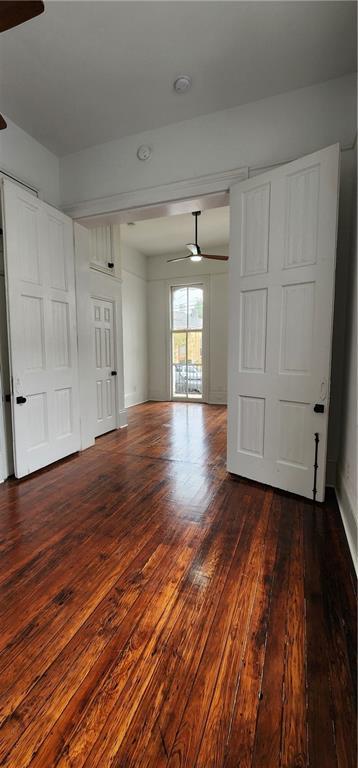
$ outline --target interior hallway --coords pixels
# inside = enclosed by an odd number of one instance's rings
[[[322,506],[229,477],[225,472],[226,414],[225,407],[175,403],[147,403],[129,410],[129,428],[97,439],[96,446],[22,481],[9,481],[0,488],[0,679],[0,765],[14,768],[87,767],[154,768],[236,768],[240,766],[300,768],[352,768],[357,764],[353,741],[355,730],[355,590],[350,558],[336,502],[331,498]]]

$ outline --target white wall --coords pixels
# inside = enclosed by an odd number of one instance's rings
[[[148,400],[148,354],[147,331],[147,258],[134,248],[122,243],[121,248],[122,272],[123,344],[124,366],[124,382],[125,404],[126,408]]]
[[[208,388],[208,401],[214,403],[226,403],[227,393],[227,266],[225,262],[205,261],[200,263],[182,262],[167,263],[168,258],[175,258],[175,254],[148,257],[148,322],[149,370],[149,399],[158,400],[166,400],[170,397],[169,386],[168,346],[169,324],[168,308],[169,304],[169,289],[171,281],[183,280],[184,284],[201,277],[205,280],[208,290],[209,303],[208,320],[209,347]],[[217,252],[226,255],[228,251],[228,244],[220,244],[208,250],[213,253]]]
[[[7,128],[0,133],[0,169],[14,176],[38,190],[40,198],[56,207],[60,207],[60,167],[58,158],[7,118]]]
[[[62,200],[64,205],[135,190],[244,166],[266,165],[304,155],[338,141],[344,146],[353,143],[355,133],[356,103],[356,80],[353,75],[341,78],[258,101],[232,109],[221,111],[93,147],[65,157],[61,159]],[[142,163],[136,159],[137,146],[148,143],[153,147],[153,155],[149,163]]]
[[[358,520],[357,464],[358,460],[358,425],[357,402],[358,398],[357,377],[357,282],[358,278],[357,267],[357,210],[355,201],[355,224],[350,255],[348,288],[346,306],[346,323],[344,331],[345,343],[345,360],[343,372],[343,391],[341,417],[341,441],[337,472],[337,492],[343,520],[353,559],[358,571],[357,556]]]

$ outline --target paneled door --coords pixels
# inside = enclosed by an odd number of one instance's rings
[[[228,468],[230,472],[311,498],[316,487],[316,500],[324,500],[330,388],[331,348],[335,269],[340,146],[334,146],[233,186],[230,193],[231,221],[229,275],[229,343]]]
[[[73,221],[55,209],[36,198],[8,180],[2,180],[5,247],[5,266],[11,376],[12,380],[12,415],[15,476],[21,477],[78,450],[80,446],[80,424],[78,386],[76,312],[74,270]]]
[[[114,340],[114,310],[112,302],[94,298],[92,302],[93,318],[93,334],[95,363],[96,415],[95,436],[98,436],[116,428],[116,390],[115,386],[117,373],[115,367]]]

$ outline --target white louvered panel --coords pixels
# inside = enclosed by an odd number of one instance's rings
[[[281,372],[305,374],[310,373],[312,366],[312,350],[314,331],[315,301],[315,284],[312,282],[300,284],[288,285],[282,287],[281,338]]]
[[[66,291],[68,287],[67,273],[65,241],[64,222],[51,214],[48,218],[48,256],[50,263],[50,283],[51,287],[59,290]]]
[[[307,428],[309,424],[310,412],[310,405],[306,403],[280,401],[279,406],[279,445],[278,458],[279,462],[296,467],[307,468],[307,459],[309,454],[307,451],[307,440],[309,440],[309,436],[307,436]]]
[[[266,326],[267,304],[267,288],[256,290],[241,292],[241,370],[245,371],[265,371],[266,344]]]
[[[241,275],[244,277],[251,275],[267,272],[268,266],[269,226],[270,190],[270,184],[261,185],[243,194],[242,201],[243,212],[242,213],[242,231],[241,235],[242,239],[241,258]]]
[[[288,268],[307,265],[316,263],[317,257],[318,219],[319,185],[319,167],[316,167],[288,176],[287,181],[286,241],[284,252],[284,267]]]
[[[97,420],[100,421],[103,419],[103,382],[100,380],[96,382],[97,404]]]
[[[59,368],[69,367],[71,363],[70,358],[70,344],[69,321],[69,310],[68,303],[54,300],[52,302],[53,336],[53,363],[54,367]]]
[[[238,421],[239,428],[238,431],[238,450],[259,456],[263,456],[264,448],[265,410],[265,399],[245,396],[239,397],[238,410],[239,408]]]
[[[24,367],[26,371],[34,371],[46,368],[46,360],[43,311],[43,301],[42,297],[23,295],[21,297],[21,312],[23,328],[23,357]]]
[[[38,285],[42,285],[42,280],[40,260],[40,212],[37,204],[33,205],[25,200],[19,195],[18,199],[19,213],[17,225],[18,229],[17,233],[19,250],[18,257],[20,261],[21,277],[22,281]]]
[[[72,393],[71,388],[64,388],[55,390],[56,429],[56,438],[63,438],[68,436],[72,433],[73,429],[72,404]]]
[[[49,439],[48,426],[48,416],[47,397],[46,393],[37,393],[28,396],[26,406],[26,416],[28,429],[27,431],[28,435],[27,450],[33,450],[44,445],[48,444]]]

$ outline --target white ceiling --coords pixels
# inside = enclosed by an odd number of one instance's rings
[[[191,214],[182,214],[172,216],[135,222],[135,226],[121,225],[121,240],[135,248],[144,254],[150,256],[182,252],[186,255],[185,243],[194,242],[194,219]],[[198,219],[198,241],[202,249],[211,249],[218,244],[227,245],[229,241],[229,206],[205,210]]]
[[[356,4],[352,2],[214,2],[97,2],[49,2],[45,0],[46,11],[43,15],[1,35],[1,81],[0,108],[3,113],[57,154],[66,154],[88,146],[186,119],[343,75],[356,70]],[[192,91],[184,95],[176,95],[171,87],[174,79],[179,73],[189,73],[193,79]]]

